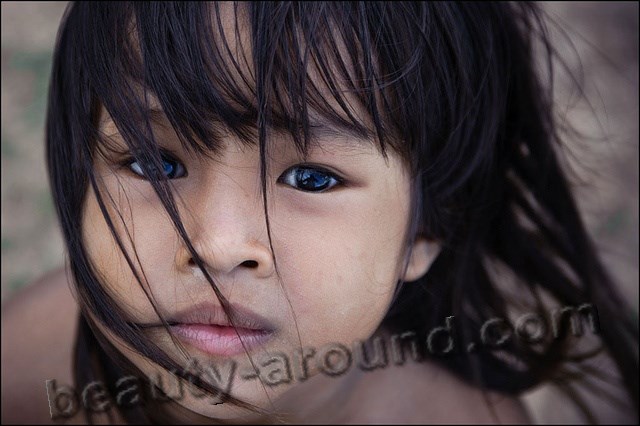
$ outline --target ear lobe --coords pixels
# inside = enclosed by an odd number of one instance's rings
[[[410,257],[406,271],[402,279],[406,282],[416,281],[425,275],[434,261],[437,257],[440,251],[441,247],[437,242],[428,240],[423,236],[418,236],[415,241],[411,249]]]

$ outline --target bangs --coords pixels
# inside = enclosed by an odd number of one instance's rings
[[[97,102],[103,105],[131,149],[145,154],[156,149],[150,126],[155,116],[162,114],[175,130],[185,150],[203,153],[220,151],[222,137],[231,131],[242,143],[266,145],[268,130],[289,133],[299,152],[305,155],[310,145],[328,128],[331,134],[344,134],[370,141],[386,156],[386,145],[403,138],[400,131],[388,123],[403,123],[398,119],[397,94],[393,89],[397,84],[409,84],[413,52],[408,37],[404,40],[383,31],[389,6],[385,5],[300,2],[275,6],[258,2],[248,4],[164,2],[149,4],[135,3],[95,4],[83,20],[82,34],[91,34],[78,49]],[[370,27],[371,18],[384,21]]]

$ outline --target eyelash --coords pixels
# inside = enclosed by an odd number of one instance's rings
[[[162,153],[161,156],[162,163],[173,164],[173,170],[169,172],[169,175],[166,175],[167,179],[176,179],[188,176],[187,175],[186,169],[182,163],[174,158],[173,156],[167,153]],[[123,166],[126,166],[133,173],[137,176],[143,179],[147,179],[141,167],[138,162],[133,156],[123,161]],[[165,171],[166,173],[166,166]]]
[[[303,192],[317,193],[326,192],[334,187],[345,183],[343,179],[335,174],[319,166],[308,164],[300,164],[289,168],[278,178],[277,182],[286,184],[294,188]],[[300,178],[308,180],[312,178],[307,174],[306,177],[300,173],[304,171],[310,171],[313,173],[318,173],[328,178],[329,183],[319,190],[310,190],[297,187],[294,183],[296,178],[300,180]],[[298,173],[294,173],[297,169]]]
[[[299,164],[289,168],[278,178],[277,182],[286,184],[293,188],[303,192],[318,193],[325,192],[338,185],[345,184],[342,178],[320,166],[309,164]],[[162,153],[162,159],[163,163],[173,163],[173,170],[169,173],[174,175],[167,175],[167,179],[178,179],[187,176],[187,171],[183,164],[167,153]],[[129,171],[142,179],[146,179],[142,169],[135,158],[131,157],[123,161],[123,165],[128,167]],[[312,184],[317,182],[318,175],[324,176],[323,182],[320,189],[316,190],[312,189],[307,189],[297,186],[297,180],[307,181]],[[315,174],[315,180],[313,175],[311,174]]]

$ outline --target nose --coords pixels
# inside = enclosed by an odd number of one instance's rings
[[[195,237],[193,247],[203,261],[208,271],[217,277],[236,275],[244,271],[254,278],[268,278],[273,272],[273,260],[268,246],[259,241],[251,241],[243,239],[238,235],[230,235],[230,231],[220,227],[212,228],[208,231],[201,233]],[[199,268],[194,258],[185,245],[183,250],[182,261],[182,269],[190,273],[199,273]]]
[[[201,189],[189,201],[187,214],[182,214],[185,227],[193,247],[204,263],[207,270],[213,277],[233,278],[235,282],[241,274],[244,279],[268,278],[275,271],[272,253],[267,235],[266,223],[261,195],[253,197],[246,195],[256,192],[251,188],[241,188],[238,183],[240,178],[234,179],[223,179],[201,185]],[[181,272],[191,274],[201,274],[200,269],[184,241],[180,240],[176,261],[177,267]],[[225,178],[231,177],[228,173]]]

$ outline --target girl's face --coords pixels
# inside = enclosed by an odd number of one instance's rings
[[[186,231],[221,293],[242,316],[237,322],[250,355],[258,367],[264,354],[282,353],[293,364],[301,347],[319,351],[328,345],[340,343],[350,348],[355,341],[369,338],[379,326],[390,305],[398,280],[413,281],[425,273],[436,252],[419,238],[412,249],[406,274],[403,267],[410,248],[405,244],[410,220],[410,178],[400,157],[389,151],[386,160],[371,142],[335,129],[316,127],[315,143],[306,159],[301,158],[288,136],[272,132],[268,159],[267,194],[272,246],[277,264],[277,274],[268,237],[260,181],[259,151],[257,146],[244,146],[230,133],[222,141],[224,149],[214,157],[197,157],[185,152],[166,118],[156,120],[152,132],[167,156],[165,165]],[[204,364],[222,365],[232,359],[238,364],[230,395],[263,407],[297,383],[295,374],[290,384],[263,388],[258,380],[244,380],[239,375],[250,367],[249,358],[235,334],[226,328],[194,324],[216,317],[220,304],[206,278],[194,262],[149,182],[143,176],[139,164],[123,155],[96,156],[95,171],[112,220],[129,254],[146,278],[142,289],[128,266],[103,217],[92,190],[86,200],[83,228],[86,247],[108,291],[136,323],[154,325],[161,323],[145,290],[163,317],[178,324],[172,329],[187,351],[182,353],[161,326],[145,328],[147,335],[184,366],[189,356]],[[202,414],[224,418],[235,415],[230,404],[215,405],[187,396],[181,403]],[[148,375],[160,369],[127,349],[103,327],[103,331]],[[107,113],[101,119],[100,130],[123,149],[127,147]],[[308,376],[318,373],[314,358],[307,359]]]
[[[405,239],[410,217],[410,180],[400,159],[390,152],[387,162],[370,142],[326,131],[304,163],[290,142],[277,142],[269,161],[268,202],[272,241],[280,278],[277,274],[269,246],[260,184],[258,148],[243,147],[230,135],[223,151],[217,158],[195,158],[182,151],[178,139],[167,123],[158,123],[153,133],[174,159],[166,162],[185,228],[223,296],[246,315],[260,318],[255,328],[270,332],[256,338],[253,331],[245,336],[255,361],[264,353],[282,352],[293,362],[295,351],[303,347],[318,350],[330,343],[341,343],[350,348],[354,341],[369,338],[383,319],[402,273],[407,249]],[[121,165],[123,159],[98,157],[95,168],[103,192],[113,197],[113,203],[106,201],[117,229],[131,255],[133,244],[147,280],[145,287],[165,318],[178,318],[179,314],[201,307],[206,313],[221,306],[205,277],[193,261],[148,181],[142,177],[137,163]],[[87,199],[83,225],[86,247],[113,298],[140,324],[159,324],[159,319],[111,235],[92,191]],[[219,364],[230,357],[247,368],[248,356],[236,346],[219,342],[209,349],[184,339],[188,354],[205,363]],[[256,382],[236,378],[231,395],[260,404],[265,401],[265,392]],[[412,280],[423,274],[431,260],[424,242],[417,242],[405,279]],[[161,327],[148,328],[149,335],[166,351],[184,364],[186,360]],[[101,128],[115,142],[125,146],[112,121],[106,117]],[[198,411],[220,416],[224,406],[207,406],[215,411]],[[145,371],[151,371],[138,355],[131,358]],[[268,388],[269,393],[281,393],[287,386]],[[313,375],[316,363],[310,360],[308,366]],[[126,236],[125,228],[131,233],[131,243]]]

